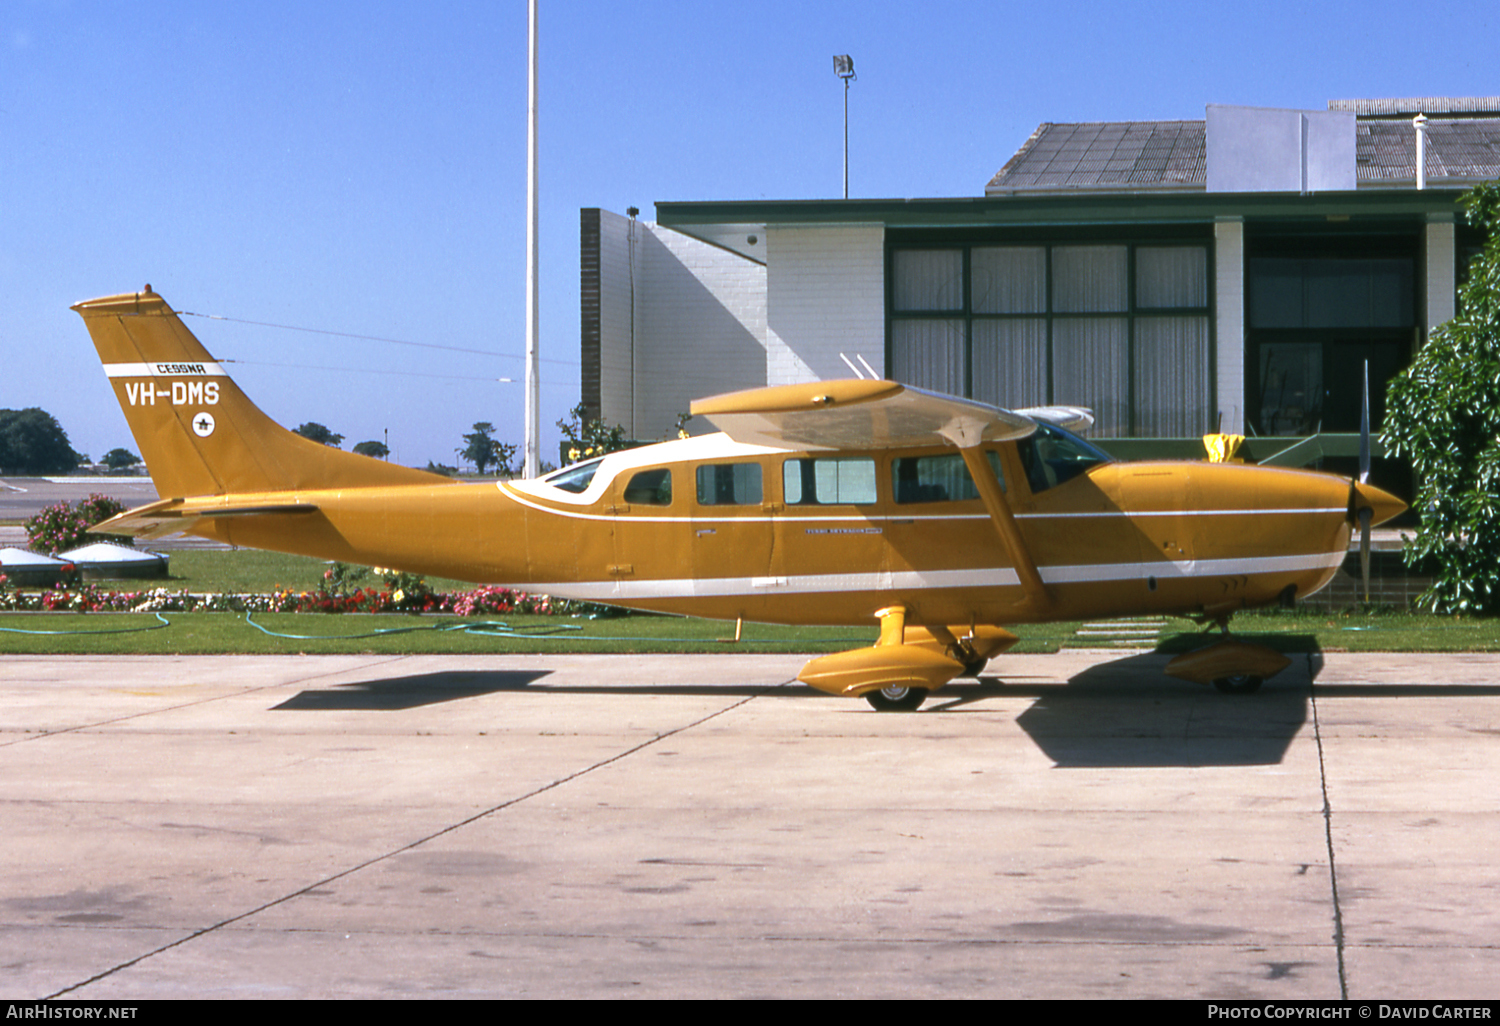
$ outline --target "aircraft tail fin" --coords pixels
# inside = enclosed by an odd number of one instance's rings
[[[387,485],[452,483],[448,478],[335,449],[298,436],[269,419],[244,394],[163,299],[147,286],[147,290],[85,301],[72,307],[84,320],[157,490],[162,498]]]

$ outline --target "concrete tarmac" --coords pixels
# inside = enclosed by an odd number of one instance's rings
[[[1255,696],[1229,696],[1162,676],[1159,655],[1073,652],[1053,657],[1002,656],[991,667],[1004,681],[950,684],[918,714],[885,714],[790,683],[802,656],[0,657],[0,994],[13,999],[579,997],[1014,997],[1290,999],[1497,998],[1500,988],[1500,656],[1304,656]]]

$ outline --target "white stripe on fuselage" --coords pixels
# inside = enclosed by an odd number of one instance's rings
[[[800,507],[809,511],[805,515],[783,514],[764,516],[717,516],[707,515],[687,516],[592,513],[558,508],[535,502],[515,489],[502,489],[502,493],[520,504],[543,513],[574,519],[628,523],[693,523],[714,522],[743,523],[892,522],[990,520],[988,513],[940,514],[901,513],[882,515],[839,515],[817,514],[814,506]],[[1016,519],[1118,518],[1331,514],[1346,515],[1346,507],[1317,508],[1172,510],[1153,511],[1041,512],[1015,514]],[[497,482],[497,485],[508,485],[513,482]]]
[[[649,600],[677,598],[900,591],[1018,586],[1019,580],[1012,568],[979,568],[960,570],[880,572],[868,573],[795,575],[767,577],[689,578],[584,582],[534,582],[523,585],[527,590],[572,599],[607,601]],[[1341,552],[1181,561],[1113,563],[1039,567],[1040,574],[1045,584],[1072,584],[1130,580],[1215,577],[1334,568],[1341,564],[1347,553]]]

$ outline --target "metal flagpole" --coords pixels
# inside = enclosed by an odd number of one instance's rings
[[[524,454],[523,477],[530,479],[539,476],[539,381],[538,358],[539,341],[538,174],[538,0],[529,0],[528,173],[528,190],[526,298],[526,382]]]

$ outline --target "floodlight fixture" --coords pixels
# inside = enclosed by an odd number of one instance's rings
[[[848,89],[851,80],[857,80],[852,57],[846,54],[832,56],[836,76],[842,80],[845,86],[844,103],[844,184],[843,199],[848,200]]]

